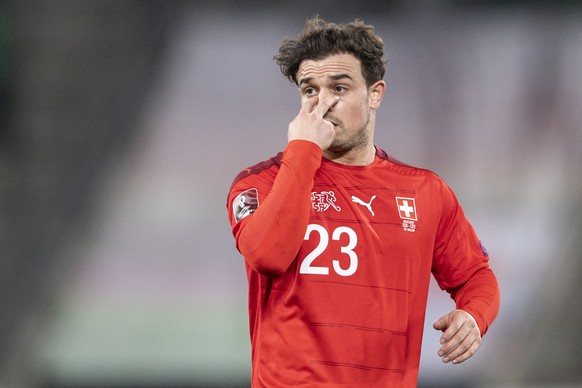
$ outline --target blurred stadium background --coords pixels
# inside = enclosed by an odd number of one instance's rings
[[[0,1],[0,387],[248,387],[250,356],[246,310],[246,281],[242,259],[235,250],[226,217],[225,198],[232,179],[240,169],[271,156],[285,146],[287,125],[300,108],[295,88],[282,77],[272,59],[284,37],[298,35],[306,19],[316,13],[337,23],[359,18],[374,25],[384,39],[389,60],[386,78],[389,88],[378,118],[377,144],[406,163],[433,169],[453,187],[489,252],[502,289],[502,310],[476,357],[461,366],[442,365],[436,355],[438,334],[430,328],[433,321],[453,306],[450,300],[432,284],[420,372],[420,387],[527,387],[582,386],[582,254],[582,1],[408,1],[404,0],[316,1],[16,1]]]

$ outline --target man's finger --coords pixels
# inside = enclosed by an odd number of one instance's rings
[[[441,344],[444,344],[450,341],[461,329],[463,325],[464,324],[454,317],[440,329],[443,331],[440,341]]]
[[[339,99],[339,97],[335,96],[329,96],[323,100],[322,99],[312,112],[319,116],[317,117],[323,118],[330,108],[336,104]]]
[[[472,357],[477,351],[480,346],[480,340],[476,340],[471,343],[471,344],[468,349],[458,356],[454,358],[452,362],[455,364],[461,363]]]
[[[307,113],[311,113],[317,105],[319,100],[319,96],[314,96],[314,97],[306,99],[307,100],[303,102],[301,109],[301,111]]]
[[[437,330],[445,332],[443,331],[448,327],[449,321],[448,314],[440,318],[433,324],[433,328]]]
[[[473,356],[479,347],[480,343],[480,339],[472,336],[468,336],[460,343],[456,347],[446,354],[440,357],[443,357],[442,361],[446,363],[451,361],[456,364],[464,361],[469,358]]]
[[[463,323],[455,320],[454,319],[445,331],[442,336],[446,343],[447,342],[460,332],[463,327]]]
[[[466,340],[470,332],[465,330],[461,327],[460,329],[446,337],[443,335],[440,342],[443,346],[440,348],[438,353],[441,357],[454,351],[462,342]]]

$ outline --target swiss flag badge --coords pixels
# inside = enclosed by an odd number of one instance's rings
[[[417,221],[417,215],[416,211],[415,198],[400,197],[396,197],[397,208],[398,208],[400,219],[412,220]]]

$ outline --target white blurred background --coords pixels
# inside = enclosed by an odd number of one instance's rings
[[[224,202],[233,177],[243,168],[270,157],[285,147],[287,126],[299,109],[298,90],[282,77],[273,59],[283,38],[298,35],[306,19],[316,13],[331,21],[346,22],[358,18],[374,26],[386,45],[388,92],[377,118],[376,144],[404,162],[435,171],[452,186],[486,247],[501,286],[501,311],[475,358],[459,366],[443,365],[436,355],[438,336],[431,324],[454,306],[451,300],[432,283],[427,314],[419,387],[481,387],[582,386],[582,290],[578,280],[582,275],[582,3],[577,1],[300,1],[274,4],[264,1],[151,1],[4,1],[0,7],[0,387],[246,387],[250,372],[250,348],[246,308],[246,279],[242,257],[235,251]]]

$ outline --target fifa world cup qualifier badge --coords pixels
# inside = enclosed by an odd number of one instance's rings
[[[234,217],[237,222],[251,214],[257,209],[259,205],[258,196],[258,192],[256,188],[252,188],[241,193],[234,199],[233,204],[233,209]]]

